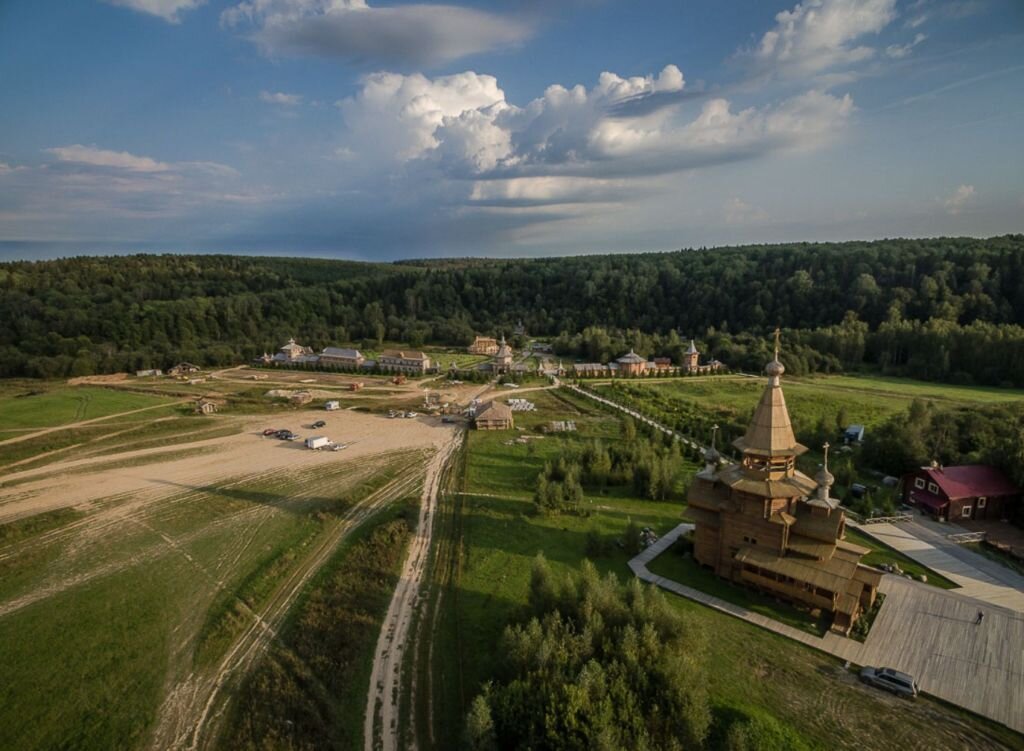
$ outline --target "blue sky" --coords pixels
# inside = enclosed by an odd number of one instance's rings
[[[56,3],[5,0],[0,8],[0,255],[7,258],[137,250],[221,251],[329,256],[377,260],[425,256],[519,256],[653,250],[739,243],[950,235],[989,235],[1024,231],[1024,7],[1018,0],[901,0],[709,1],[541,0],[445,4],[327,0],[66,0]]]

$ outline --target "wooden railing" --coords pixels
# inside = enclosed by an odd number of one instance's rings
[[[977,532],[971,532],[951,534],[947,534],[946,537],[949,541],[957,544],[961,544],[977,542],[982,542],[985,538],[987,534],[983,531],[979,531]]]

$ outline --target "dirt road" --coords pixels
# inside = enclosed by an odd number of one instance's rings
[[[433,457],[427,469],[417,529],[399,581],[390,604],[378,639],[367,700],[364,724],[364,748],[368,751],[397,751],[400,744],[399,708],[402,690],[402,659],[409,645],[410,626],[420,599],[420,591],[429,558],[434,519],[444,470],[454,455],[460,443],[462,434],[458,433]]]
[[[219,724],[230,697],[230,691],[263,652],[308,582],[330,558],[344,539],[364,520],[387,503],[407,493],[417,485],[420,476],[418,472],[404,472],[360,503],[317,540],[305,557],[289,574],[255,616],[251,624],[232,645],[214,671],[201,675],[193,674],[172,689],[165,700],[151,746],[155,749],[186,749],[193,750],[215,746]]]

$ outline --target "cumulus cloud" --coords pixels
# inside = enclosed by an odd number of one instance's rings
[[[896,0],[806,0],[790,9],[782,11],[775,16],[776,25],[764,34],[755,49],[745,52],[762,68],[795,75],[813,74],[871,59],[876,53],[876,49],[858,42],[865,36],[879,33],[896,18]]]
[[[179,15],[184,11],[191,10],[205,3],[205,0],[105,0],[107,3],[128,8],[140,12],[159,17],[170,23],[180,23]]]
[[[961,184],[950,196],[943,200],[943,204],[947,213],[951,215],[956,215],[960,213],[973,202],[975,195],[975,189],[973,185]]]
[[[460,6],[437,4],[415,4],[386,7],[371,6],[364,0],[247,0],[223,11],[220,22],[226,27],[248,29],[249,36],[268,55],[312,55],[340,59],[358,64],[413,66],[436,65],[486,51],[514,46],[533,34],[534,24],[520,19]]]
[[[260,101],[269,104],[291,107],[300,105],[303,101],[303,96],[298,94],[290,94],[282,92],[275,92],[261,91],[259,95]]]
[[[560,197],[572,188],[594,196],[593,183],[550,181],[555,177],[601,180],[637,178],[751,158],[777,150],[816,148],[837,133],[853,109],[852,99],[814,90],[767,107],[736,109],[728,99],[714,97],[694,112],[683,98],[655,108],[636,108],[634,115],[624,116],[620,104],[684,91],[685,79],[677,66],[668,65],[656,76],[624,77],[605,71],[594,87],[551,85],[542,96],[521,107],[507,101],[495,77],[468,72],[431,79],[421,74],[378,73],[367,77],[357,95],[339,102],[346,126],[345,138],[337,153],[376,166],[416,163],[422,168],[436,168],[449,179],[510,181],[506,188],[474,188],[477,198],[492,200],[504,189],[506,196],[521,197],[526,186],[533,191],[529,200],[541,200],[543,191],[556,187]],[[537,183],[523,182],[522,178],[542,178]]]

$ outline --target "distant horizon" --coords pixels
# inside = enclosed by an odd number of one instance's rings
[[[70,0],[57,5],[11,0],[0,9],[0,112],[0,238],[3,258],[48,258],[78,248],[182,252],[275,253],[372,261],[445,257],[537,257],[850,238],[958,236],[987,237],[1024,231],[1024,3],[1014,0],[693,0],[529,2],[462,0],[458,4],[337,0]]]
[[[327,250],[290,253],[275,249],[173,249],[140,247],[139,243],[80,243],[72,241],[20,241],[0,240],[0,263],[56,261],[83,258],[126,257],[143,255],[160,256],[225,256],[306,260],[322,260],[357,263],[395,265],[415,262],[475,260],[484,261],[540,260],[617,255],[646,255],[794,245],[835,245],[903,241],[971,240],[988,241],[998,238],[1023,236],[1024,232],[1009,232],[990,235],[951,235],[897,236],[832,240],[790,240],[697,245],[658,249],[639,249],[550,254],[518,255],[433,255],[378,259],[342,256]],[[70,247],[95,246],[77,253],[60,253],[60,249],[66,246]],[[17,255],[22,247],[31,248],[35,251],[32,255]]]

